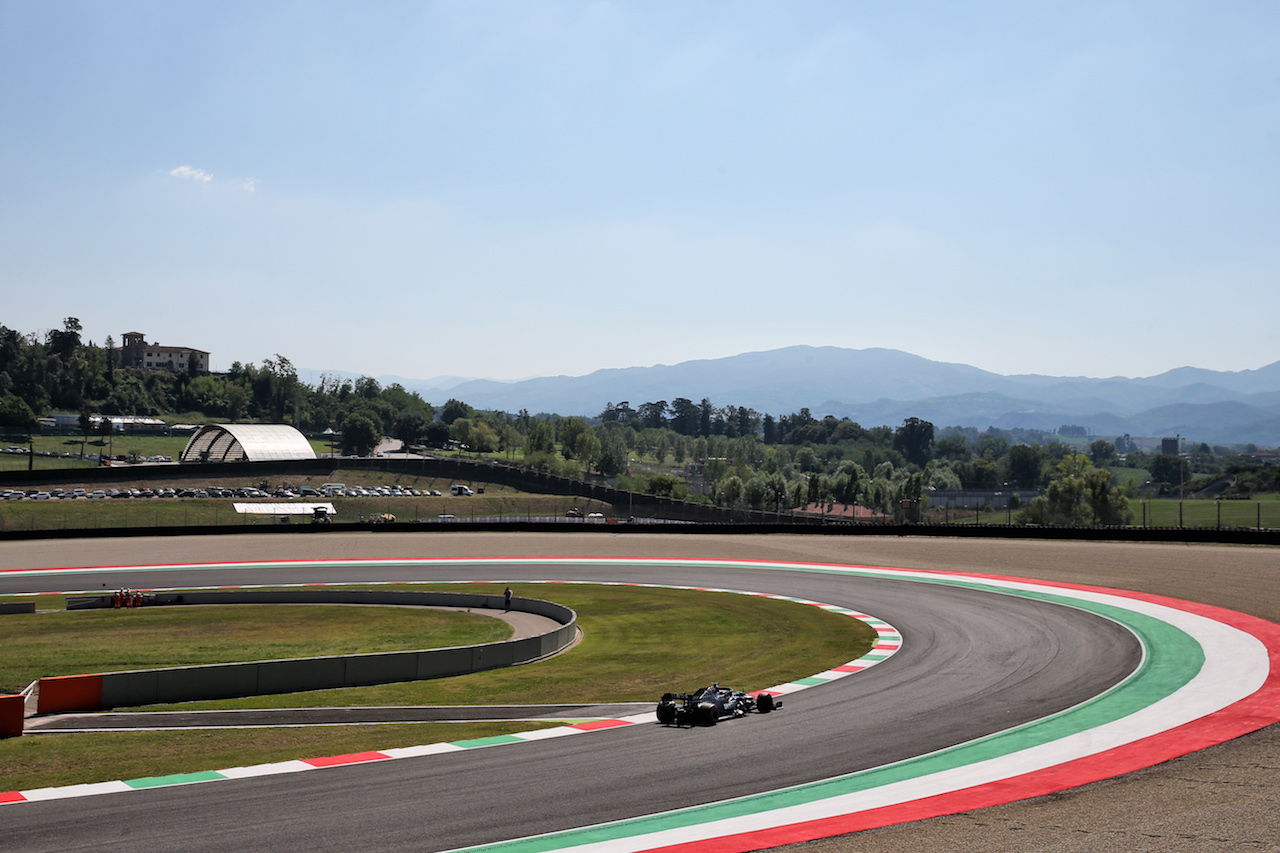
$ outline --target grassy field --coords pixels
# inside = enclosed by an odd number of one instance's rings
[[[477,614],[410,608],[376,608],[329,605],[200,606],[112,610],[44,611],[31,615],[8,615],[0,619],[0,693],[16,693],[40,677],[228,662],[418,649],[491,642],[505,639],[510,633],[507,623]],[[42,597],[38,606],[43,609],[52,603]]]
[[[233,499],[152,499],[140,500],[0,501],[0,531],[229,525],[269,525],[281,523],[279,518],[235,513]],[[438,522],[441,515],[452,515],[461,520],[496,519],[563,518],[570,507],[613,515],[612,506],[588,499],[558,496],[532,495],[504,487],[488,486],[484,494],[470,497],[366,497],[333,499],[337,521],[351,522],[388,512],[401,522]],[[1268,495],[1252,500],[1188,500],[1182,503],[1182,527],[1280,527],[1280,496]],[[1131,499],[1134,526],[1155,527],[1179,527],[1179,503],[1176,499]],[[955,510],[930,512],[930,519],[936,523],[971,524],[1003,524],[1016,517],[1018,512]],[[416,488],[439,488],[440,480],[433,487],[431,478],[400,477],[397,482]],[[392,481],[377,483],[377,475],[345,478],[350,485],[394,485]],[[296,518],[293,523],[308,523],[306,518]],[[251,485],[237,481],[234,486]]]
[[[516,667],[438,680],[189,704],[181,707],[211,709],[372,705],[545,703],[545,702],[649,701],[667,690],[691,688],[713,680],[756,689],[818,672],[852,659],[870,647],[872,632],[860,622],[803,605],[734,594],[658,589],[638,591],[606,586],[511,584],[516,596],[548,599],[574,608],[585,639],[569,653],[533,666]],[[461,590],[457,584],[434,586],[404,586],[396,589]],[[502,587],[477,584],[464,589],[500,595]],[[672,641],[689,635],[689,625],[699,625],[696,643]]]
[[[244,499],[170,499],[135,499],[20,501],[0,501],[0,530],[40,530],[227,525],[268,525],[281,523],[277,517],[236,513],[233,504]],[[468,497],[369,497],[321,499],[334,505],[337,520],[354,522],[377,514],[390,513],[399,521],[438,521],[441,515],[452,515],[459,519],[509,519],[548,517],[563,518],[568,509],[578,506],[583,512],[600,511],[611,515],[611,507],[598,501],[560,496],[531,495],[510,489],[489,487],[485,494]],[[308,523],[308,518],[295,518],[294,523]],[[407,486],[414,478],[403,478],[399,480]]]
[[[1251,500],[1187,500],[1180,502],[1175,498],[1145,499],[1130,499],[1130,505],[1133,515],[1131,525],[1141,527],[1207,527],[1280,528],[1280,495],[1265,495]],[[976,513],[972,510],[953,510],[949,516],[952,524],[1005,524],[1011,519],[1017,519],[1018,510],[985,511]],[[942,516],[936,516],[935,521],[943,521]]]
[[[35,452],[31,453],[0,452],[0,471],[32,469],[36,470],[99,467],[96,459],[84,458],[92,455],[131,456],[135,455],[144,458],[154,456],[167,456],[176,461],[188,443],[190,435],[174,435],[117,434],[108,441],[93,435],[84,441],[80,435],[36,435],[30,444],[0,438],[0,451],[12,446]],[[309,443],[318,455],[328,454],[331,448],[328,442],[313,440]]]
[[[536,664],[431,681],[183,705],[182,709],[420,704],[521,704],[611,701],[655,701],[664,691],[689,689],[714,680],[745,689],[757,689],[820,672],[864,654],[872,646],[873,632],[857,620],[800,604],[724,593],[579,585],[512,584],[516,596],[551,599],[576,609],[585,640],[564,654]],[[131,733],[42,735],[0,741],[0,792],[42,786],[150,776],[459,739],[540,727],[536,725],[495,723],[479,727],[453,724],[287,729],[253,732]],[[403,587],[460,592],[459,584]],[[500,592],[499,586],[476,584],[465,591]],[[687,642],[689,625],[699,625],[695,642]],[[0,643],[0,659],[9,652]]]
[[[1151,499],[1130,501],[1134,524],[1155,527],[1256,527],[1272,528],[1280,527],[1280,495],[1270,494],[1251,500],[1203,500]]]

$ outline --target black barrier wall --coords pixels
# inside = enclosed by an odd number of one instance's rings
[[[538,614],[559,623],[559,627],[534,637],[473,646],[282,660],[274,660],[108,673],[102,675],[102,708],[228,698],[431,679],[533,662],[561,651],[574,641],[577,629],[575,611],[560,604],[536,599],[512,598],[510,610]],[[148,594],[148,605],[175,606],[211,604],[354,604],[400,606],[444,606],[496,611],[504,610],[504,596],[461,593],[325,590],[320,591],[230,591]],[[67,609],[112,608],[112,596],[67,598]]]

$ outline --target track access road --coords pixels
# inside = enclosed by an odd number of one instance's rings
[[[730,567],[687,568],[553,564],[459,571],[457,567],[328,566],[304,572],[285,566],[146,573],[3,577],[3,590],[68,589],[305,581],[475,579],[575,579],[706,585],[806,597],[865,611],[893,623],[904,634],[904,649],[890,661],[861,674],[794,696],[781,714],[749,718],[707,730],[672,730],[654,725],[511,747],[286,776],[85,798],[74,803],[27,803],[0,814],[10,850],[132,847],[149,842],[167,849],[221,849],[227,846],[334,849],[374,843],[385,849],[443,849],[716,800],[884,764],[1034,719],[1100,692],[1133,669],[1139,652],[1135,640],[1116,625],[1068,608],[986,593],[860,578]],[[368,558],[374,545],[390,556],[429,556],[423,551],[490,551],[516,543],[515,538],[440,542],[380,536],[347,546]],[[207,559],[199,544],[165,541],[131,549],[127,561],[99,553],[103,565]],[[654,551],[714,545],[726,556],[746,544],[682,538],[666,543],[649,538],[622,544],[599,539],[591,544]],[[266,540],[216,541],[222,559],[287,557]],[[587,543],[530,536],[522,553],[566,553]],[[77,552],[46,551],[44,565],[88,563]],[[767,551],[788,547],[770,536]],[[793,560],[809,549],[792,546]]]

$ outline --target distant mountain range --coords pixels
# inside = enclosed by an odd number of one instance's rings
[[[1055,377],[1032,374],[1001,375],[967,365],[934,361],[896,350],[795,346],[781,349],[668,365],[600,370],[581,377],[544,377],[511,382],[449,378],[414,380],[397,377],[375,377],[384,385],[396,382],[437,404],[452,396],[480,409],[597,416],[608,403],[641,403],[685,397],[697,402],[706,397],[718,406],[744,406],[777,416],[808,408],[814,416],[848,417],[864,426],[899,425],[907,417],[919,417],[936,425],[1055,430],[1064,423],[1083,426],[1097,436],[1184,436],[1194,443],[1280,445],[1280,361],[1255,370],[1226,372],[1184,367],[1146,378]]]

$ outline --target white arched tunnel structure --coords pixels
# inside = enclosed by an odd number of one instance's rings
[[[303,434],[293,427],[285,424],[208,424],[200,428],[191,438],[182,452],[179,460],[184,463],[208,462],[271,461],[315,458],[315,452]]]

